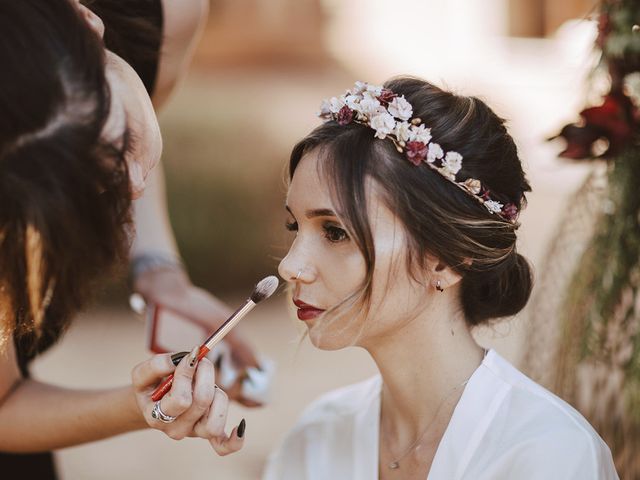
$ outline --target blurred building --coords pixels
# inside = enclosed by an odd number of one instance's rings
[[[403,0],[391,2],[387,0],[348,1],[330,0],[211,0],[210,19],[195,64],[200,67],[225,68],[249,67],[270,68],[295,65],[302,68],[321,67],[332,59],[328,48],[335,25],[345,20],[355,26],[350,42],[360,43],[368,39],[359,34],[360,30],[368,25],[372,12],[384,10],[391,25],[413,27],[420,23],[421,12],[425,31],[432,29],[431,18],[449,17],[449,22],[438,22],[437,28],[454,28],[459,24],[469,29],[469,21],[477,24],[472,30],[478,29],[496,34],[517,37],[549,37],[567,20],[586,18],[597,4],[596,0],[440,0]],[[399,44],[403,42],[403,36],[395,36],[389,41]],[[356,16],[344,14],[357,12]]]
[[[198,55],[198,62],[201,66],[220,67],[254,67],[272,68],[285,65],[297,65],[301,67],[320,66],[329,60],[324,46],[323,37],[327,16],[321,0],[211,0],[210,15],[209,22]]]

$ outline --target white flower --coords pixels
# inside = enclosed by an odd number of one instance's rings
[[[403,97],[396,97],[389,103],[388,110],[391,115],[402,120],[409,120],[413,114],[413,110],[411,104]]]
[[[371,118],[377,114],[382,112],[379,110],[384,110],[381,106],[380,102],[374,97],[366,92],[363,99],[360,103],[361,112],[365,115]]]
[[[410,134],[409,132],[409,137],[411,141],[418,141],[424,143],[425,145],[428,144],[432,137],[430,132],[431,130],[423,125],[415,126],[417,125],[411,125]],[[439,158],[443,157],[441,155]]]
[[[428,163],[433,163],[435,160],[443,158],[444,154],[443,150],[442,149],[439,144],[434,143],[430,143],[428,148],[427,159],[426,159]]]
[[[356,81],[354,85],[354,86],[350,92],[351,94],[356,95],[361,94],[367,90],[367,83],[359,81]]]
[[[318,112],[318,116],[325,119],[330,119],[331,117],[331,105],[328,99],[323,99],[320,106],[320,111]]]
[[[462,157],[459,153],[451,151],[453,152],[447,152],[443,163],[453,174],[457,174],[462,166]]]
[[[383,89],[383,87],[381,86],[377,86],[371,85],[367,85],[366,91],[372,95],[376,97],[380,95]]]
[[[484,203],[485,207],[491,212],[494,213],[498,213],[502,212],[503,204],[497,201],[491,200],[485,200]]]
[[[442,166],[442,167],[438,169],[439,173],[445,177],[452,181],[455,181],[455,174],[449,170],[449,168],[445,165]]]
[[[345,103],[350,109],[360,113],[362,108],[361,105],[362,96],[350,94],[345,97]]]
[[[341,98],[333,97],[329,100],[329,108],[331,113],[337,114],[340,110],[345,105],[344,101]]]
[[[410,138],[410,129],[411,125],[407,122],[397,122],[396,127],[393,133],[396,137],[398,141],[402,141],[407,142]]]
[[[381,113],[378,113],[370,119],[370,125],[372,129],[376,130],[375,138],[385,139],[387,134],[392,133],[396,125],[394,118],[389,114],[385,112]]]

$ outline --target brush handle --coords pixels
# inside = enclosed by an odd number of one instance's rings
[[[223,339],[240,320],[257,305],[251,299],[247,299],[246,303],[232,314],[204,343],[200,348],[198,360],[200,360]],[[171,374],[156,388],[151,397],[153,401],[158,402],[170,389],[175,375]]]
[[[156,402],[162,399],[165,395],[171,388],[173,381],[174,375],[172,372],[154,391],[151,397],[152,401]],[[197,357],[198,361],[202,360],[209,352],[210,350],[206,345],[201,346]]]

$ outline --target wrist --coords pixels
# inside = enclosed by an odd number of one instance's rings
[[[179,256],[174,253],[158,251],[141,252],[133,256],[130,261],[129,270],[131,282],[133,286],[139,278],[145,274],[164,270],[184,272],[185,268],[183,263]]]
[[[122,387],[121,392],[123,404],[123,411],[129,412],[126,414],[127,431],[139,430],[149,427],[138,404],[133,386]]]

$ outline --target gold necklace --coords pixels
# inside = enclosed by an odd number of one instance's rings
[[[434,424],[434,422],[438,415],[440,410],[444,404],[457,389],[464,386],[468,383],[469,379],[468,379],[463,382],[453,387],[449,393],[445,396],[438,406],[431,420],[426,428],[416,439],[402,455],[398,457],[387,465],[389,469],[395,470],[400,468],[400,461],[402,460],[413,450],[429,431]],[[387,449],[393,456],[393,453],[388,445],[387,441]]]

